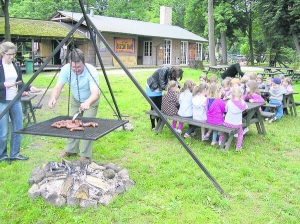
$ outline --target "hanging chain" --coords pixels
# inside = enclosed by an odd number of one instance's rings
[[[86,65],[86,68],[89,74],[93,80],[94,82],[97,86],[100,92],[101,93],[108,104],[110,108],[111,108],[114,113],[114,114],[118,114],[117,113],[113,107],[104,93],[101,89],[99,85],[95,79],[91,74],[91,73]]]

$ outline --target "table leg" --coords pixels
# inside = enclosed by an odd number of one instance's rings
[[[228,138],[227,143],[225,147],[225,150],[229,150],[229,148],[231,144],[234,137],[234,134],[230,134]]]
[[[255,123],[258,133],[258,134],[262,134],[262,132],[261,127],[259,122],[257,122]]]
[[[33,119],[33,122],[36,123],[36,119],[34,109],[33,111],[33,107],[31,101],[28,102],[29,106],[29,109]]]
[[[266,134],[266,131],[264,125],[263,117],[261,116],[260,109],[258,108],[256,108],[249,111],[248,112],[246,118],[246,127],[249,127],[251,125],[251,121],[252,119],[256,119],[259,121],[255,121],[256,129],[257,127],[258,134]]]
[[[263,116],[262,118],[260,110],[258,107],[256,110],[257,117],[259,121],[258,124],[259,122],[260,128],[260,134],[264,134],[264,135],[266,134],[266,130],[264,125]]]
[[[164,126],[164,123],[160,117],[158,117],[157,126],[156,124],[155,131],[158,133],[160,133],[162,130]]]
[[[27,101],[25,102],[21,102],[22,106],[23,116],[23,122],[25,118],[26,120],[27,118],[29,124],[30,122],[30,118],[28,110],[29,110],[29,106]]]
[[[291,115],[293,116],[297,116],[297,112],[296,107],[292,93],[289,98],[287,99],[289,99],[288,104],[289,108],[290,106]]]

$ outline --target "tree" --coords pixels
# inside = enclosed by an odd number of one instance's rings
[[[76,12],[81,12],[80,4],[78,0],[62,0],[64,1],[58,0],[14,0],[11,4],[9,9],[11,17],[20,18],[41,19],[45,20],[51,17],[56,11],[61,10]],[[88,3],[88,7],[93,6],[96,8],[95,14],[97,12],[100,14],[105,8],[106,1],[96,0],[93,1],[89,0]]]
[[[9,9],[9,2],[11,1],[7,0],[2,0],[0,1],[1,3],[1,8],[4,14],[5,20],[5,40],[7,41],[11,41],[10,25],[9,20],[9,12],[8,7]]]
[[[300,0],[266,0],[264,1],[258,1],[255,6],[260,16],[261,26],[263,26],[263,33],[270,47],[279,49],[280,46],[284,46],[292,39],[300,57],[300,49],[299,42],[300,28],[299,24],[300,20]]]
[[[150,1],[146,0],[107,0],[107,9],[103,13],[103,15],[108,16],[120,18],[131,19],[148,22],[159,23],[160,15],[160,6],[164,5],[167,6],[172,6],[172,24],[177,26],[184,27],[184,23],[185,3],[180,0],[154,0]]]
[[[232,39],[234,36],[234,40],[235,38],[234,30],[238,28],[239,27],[238,22],[238,20],[239,16],[235,16],[236,12],[236,11],[232,6],[232,5],[226,2],[221,2],[219,5],[215,6],[214,11],[214,17],[216,22],[215,29],[215,33],[219,36],[221,37],[222,58],[222,63],[227,64],[227,50],[228,52],[227,43],[227,39]]]
[[[209,36],[209,61],[211,66],[214,66],[216,64],[215,57],[215,49],[214,32],[214,28],[213,11],[213,0],[208,0],[208,18]]]
[[[204,1],[194,0],[190,0],[186,5],[186,7],[184,17],[184,28],[198,35],[203,36],[208,36],[208,30],[206,33],[205,29],[208,25],[207,16],[207,10],[208,6],[206,2]]]
[[[137,20],[144,21],[145,16],[147,11],[149,11],[150,3],[150,1],[144,0],[115,0],[107,0],[107,7],[106,11],[104,11],[103,15],[107,16],[120,18]]]
[[[242,11],[245,15],[247,24],[247,27],[246,34],[248,38],[249,48],[250,55],[251,65],[254,65],[254,59],[253,42],[253,37],[252,39],[253,33],[253,19],[252,4],[252,0],[244,0],[241,4],[243,5],[242,10]]]

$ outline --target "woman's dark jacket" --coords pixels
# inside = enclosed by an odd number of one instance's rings
[[[239,74],[241,78],[244,74],[245,73],[241,71],[241,67],[239,63],[234,63],[236,64],[232,64],[221,76],[222,79],[225,79],[226,77],[230,77],[234,78],[237,74]]]
[[[171,67],[164,67],[155,71],[151,77],[149,79],[148,77],[147,83],[151,91],[157,90],[158,89],[160,91],[166,90],[165,89],[167,85],[170,80],[171,71]]]

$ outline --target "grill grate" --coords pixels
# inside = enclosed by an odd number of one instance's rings
[[[71,120],[73,117],[65,116],[61,116],[39,123],[29,126],[14,132],[22,134],[38,135],[56,137],[69,138],[88,140],[96,140],[101,137],[107,134],[121,126],[129,122],[126,120],[118,120],[108,119],[90,118],[85,117],[81,119],[83,123],[88,122],[97,122],[99,127],[86,127],[84,131],[71,131],[65,128],[61,128],[59,129],[51,126],[54,122],[62,120]]]

